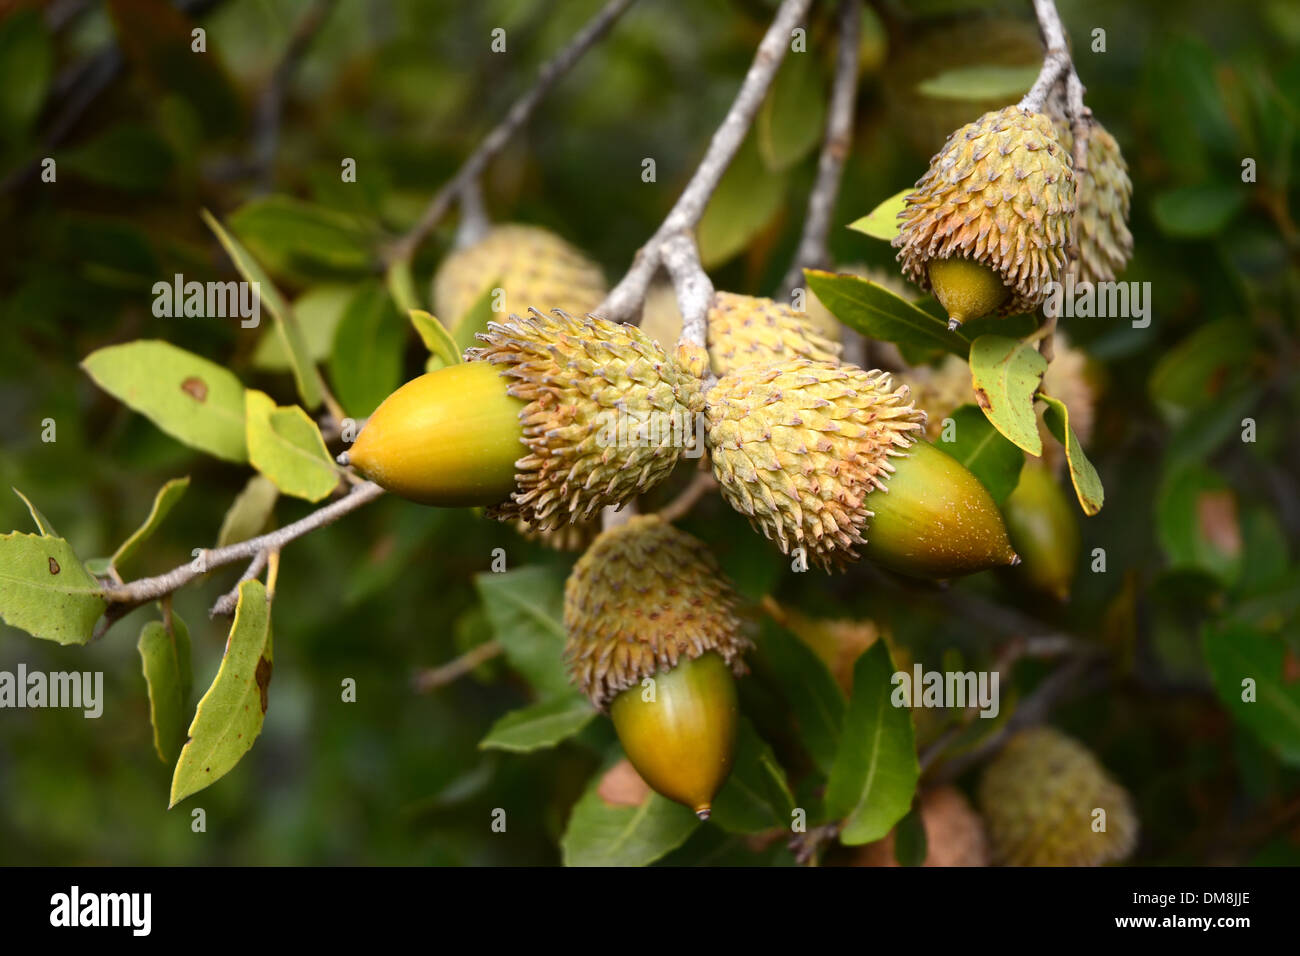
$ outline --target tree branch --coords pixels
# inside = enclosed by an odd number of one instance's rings
[[[836,64],[827,119],[816,179],[809,198],[802,236],[790,268],[782,282],[777,298],[787,301],[794,289],[803,285],[803,268],[829,268],[832,264],[828,244],[831,221],[842,178],[843,169],[851,147],[856,96],[861,20],[861,0],[841,0]]]
[[[419,245],[446,214],[468,184],[479,178],[490,162],[506,145],[512,137],[530,118],[538,105],[560,79],[567,74],[588,50],[609,31],[613,24],[635,0],[610,0],[573,38],[568,45],[540,68],[535,84],[513,104],[503,119],[494,127],[460,167],[456,174],[435,193],[417,223],[388,250],[387,264],[410,258]]]
[[[448,663],[439,667],[425,669],[417,674],[415,680],[415,688],[418,693],[425,693],[451,683],[469,673],[482,663],[503,653],[504,647],[496,640],[488,640]]]
[[[256,112],[253,155],[250,168],[257,176],[259,189],[270,190],[273,173],[274,160],[278,145],[284,102],[293,76],[315,37],[334,7],[336,0],[316,0],[295,26],[287,47],[258,101]]]
[[[788,49],[793,29],[802,21],[812,0],[783,0],[759,47],[736,96],[691,179],[657,231],[637,253],[630,268],[596,312],[613,321],[629,321],[639,312],[654,274],[661,265],[667,269],[675,287],[683,319],[681,342],[704,347],[707,310],[713,294],[713,285],[700,264],[698,249],[693,233],[711,197],[746,136]]]
[[[275,531],[221,548],[203,550],[196,559],[162,575],[137,580],[123,585],[103,588],[100,595],[111,604],[107,615],[114,620],[130,609],[173,592],[211,569],[246,559],[252,559],[262,552],[277,552],[286,544],[312,531],[325,526],[382,495],[385,491],[377,484],[367,482],[353,488],[349,493],[301,519]]]

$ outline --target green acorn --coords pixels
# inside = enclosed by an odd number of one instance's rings
[[[893,241],[905,273],[923,289],[932,290],[949,311],[949,327],[990,314],[1013,314],[1033,311],[1046,295],[1045,285],[1059,277],[1071,240],[1076,189],[1071,158],[1058,140],[1049,116],[1013,106],[987,113],[952,133],[910,195],[899,217],[903,226]]]
[[[1061,486],[1048,467],[1032,461],[1023,466],[1018,485],[1003,503],[1003,512],[1012,545],[1023,560],[1017,572],[1030,586],[1053,596],[1062,601],[1068,600],[1080,549],[1080,532],[1075,510]]]
[[[742,654],[749,648],[734,611],[737,598],[704,544],[652,515],[635,517],[602,533],[574,567],[565,588],[566,657],[571,678],[599,709],[608,709],[627,756],[642,778],[656,791],[707,818],[712,800],[730,771],[739,713],[733,674],[743,672]]]
[[[491,516],[504,520],[523,520],[540,531],[592,519],[604,506],[618,506],[667,477],[676,463],[703,402],[698,379],[682,368],[636,328],[593,317],[575,318],[559,312],[547,317],[535,312],[492,324],[481,337],[486,346],[467,351],[468,362],[423,375],[398,389],[373,413],[348,454],[351,463],[366,476],[405,498],[441,506],[487,505]]]
[[[829,570],[859,558],[858,547],[879,564],[905,573],[944,578],[1016,562],[1000,515],[982,485],[962,465],[917,438],[926,421],[925,413],[912,406],[906,386],[895,388],[889,375],[848,365],[799,359],[765,366],[748,366],[720,380],[706,395],[707,442],[723,498],[786,553],[801,547],[809,560]]]

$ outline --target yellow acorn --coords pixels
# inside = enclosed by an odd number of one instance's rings
[[[908,573],[942,578],[1015,562],[999,513],[979,481],[952,458],[917,440],[926,416],[910,403],[906,386],[895,388],[888,374],[847,365],[799,359],[765,366],[748,366],[721,379],[707,394],[706,438],[723,497],[786,553],[800,547],[809,560],[829,570],[856,559],[861,545],[876,563]]]
[[[1068,600],[1080,549],[1080,531],[1074,507],[1050,469],[1037,461],[1028,461],[1022,469],[1018,485],[1006,499],[1002,508],[1011,543],[1022,560],[1018,573],[1030,586],[1064,601]]]
[[[523,313],[532,307],[547,313],[556,309],[578,316],[594,312],[606,295],[606,283],[600,267],[572,245],[546,229],[524,224],[501,224],[493,227],[480,241],[451,253],[440,265],[433,279],[432,296],[435,314],[452,330],[492,283],[499,283],[505,300],[497,304],[500,314]]]
[[[924,289],[932,289],[950,311],[949,327],[988,314],[1012,314],[1032,311],[1044,300],[1046,283],[1057,279],[1066,261],[1075,206],[1075,185],[1071,158],[1058,140],[1049,116],[1012,106],[988,113],[952,133],[910,195],[899,217],[903,226],[893,242],[906,275]]]
[[[995,863],[1006,865],[1047,866],[1093,866],[1124,860],[1135,846],[1139,824],[1128,792],[1113,779],[1084,744],[1051,727],[1036,727],[1016,733],[986,768],[979,785],[978,802],[987,825]]]
[[[704,402],[698,379],[682,369],[637,328],[591,317],[579,319],[557,312],[547,317],[536,313],[492,323],[481,337],[486,346],[467,351],[468,362],[423,375],[394,392],[368,420],[348,456],[360,472],[393,492],[420,502],[442,506],[489,505],[489,515],[504,520],[523,520],[539,531],[592,519],[604,506],[618,506],[664,479],[678,460]]]
[[[508,498],[516,485],[516,460],[525,453],[521,415],[527,404],[507,393],[507,381],[498,369],[486,363],[470,362],[444,368],[409,381],[390,395],[367,421],[348,452],[348,461],[362,474],[398,495],[418,502],[446,507],[494,505]]]
[[[743,672],[742,654],[749,648],[734,611],[737,598],[703,543],[652,515],[634,517],[603,532],[573,568],[565,589],[566,657],[571,678],[600,709],[608,709],[629,760],[651,788],[707,817],[713,798],[730,771],[739,716],[733,673]]]
[[[1132,188],[1126,164],[1116,140],[1101,124],[1093,120],[1088,136],[1085,168],[1079,175],[1076,219],[1079,254],[1079,282],[1113,281],[1126,265],[1133,252],[1133,238],[1128,227]],[[1054,116],[1053,120],[1060,143],[1073,156],[1074,140],[1071,128],[1063,117]]]

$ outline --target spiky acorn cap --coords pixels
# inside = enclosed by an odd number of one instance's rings
[[[1127,166],[1116,140],[1101,124],[1093,120],[1088,137],[1085,169],[1078,175],[1076,226],[1079,251],[1079,280],[1087,282],[1112,281],[1123,270],[1133,252],[1133,238],[1128,226],[1132,192]],[[1070,125],[1062,118],[1053,116],[1053,121],[1060,143],[1073,156],[1074,139]]]
[[[530,527],[527,522],[521,519],[515,522],[515,528],[525,539],[536,542],[551,550],[563,552],[580,552],[585,550],[600,532],[601,528],[599,517],[586,521],[560,525],[549,530],[536,530]]]
[[[788,306],[770,299],[724,292],[716,292],[707,315],[707,344],[714,376],[722,377],[747,365],[764,364],[798,358],[827,362],[837,361],[842,350],[840,345],[820,333],[805,313],[798,313]]]
[[[555,309],[582,316],[595,311],[608,291],[601,268],[574,246],[545,228],[522,224],[495,225],[480,241],[451,253],[441,263],[433,279],[432,296],[435,314],[452,329],[492,283],[499,283],[504,292],[501,314],[522,313],[533,307],[545,312]]]
[[[594,317],[576,318],[557,310],[549,317],[530,309],[530,315],[492,323],[480,338],[487,345],[466,352],[468,358],[494,364],[508,381],[507,394],[527,403],[520,415],[526,454],[516,461],[516,488],[507,502],[488,510],[491,516],[504,520],[524,519],[534,529],[547,530],[563,524],[589,520],[604,506],[619,506],[668,476],[693,432],[694,415],[704,408],[700,383],[637,328]]]
[[[828,570],[859,557],[854,546],[865,543],[864,531],[871,514],[864,501],[871,491],[884,488],[894,466],[889,459],[905,452],[924,425],[926,414],[911,406],[906,386],[894,388],[888,373],[801,358],[767,365],[749,365],[721,379],[707,394],[707,441],[723,496],[761,532],[788,553],[793,547],[805,547],[808,558]]]
[[[1108,773],[1084,744],[1051,727],[1035,727],[1016,734],[986,769],[979,785],[978,802],[987,823],[995,861],[1005,865],[1056,866],[1093,866],[1122,860],[1130,854],[1136,842],[1138,823],[1130,796]],[[1105,831],[1094,832],[1095,810],[1105,810]]]
[[[905,202],[900,233],[893,241],[905,274],[923,289],[931,290],[929,262],[967,258],[995,270],[1011,293],[997,310],[1000,315],[1032,311],[1044,299],[1046,282],[1057,279],[1066,261],[1075,204],[1075,185],[1071,158],[1058,140],[1050,119],[1044,114],[1011,106],[988,113],[953,132]]]
[[[814,320],[811,307],[804,314],[771,299],[720,291],[715,293],[707,313],[707,349],[713,376],[721,377],[745,365],[772,362],[801,357],[823,361],[836,361],[843,347]],[[670,349],[680,336],[683,320],[671,285],[656,283],[647,294],[640,327],[666,349]],[[834,330],[833,335],[838,335],[838,322],[822,309]]]
[[[742,654],[750,647],[734,611],[738,597],[723,576],[713,556],[702,542],[654,516],[645,514],[604,531],[576,563],[566,583],[564,617],[567,634],[566,656],[570,677],[600,709],[623,690],[662,670],[672,670],[682,658],[693,660],[713,650],[738,674],[743,672]]]

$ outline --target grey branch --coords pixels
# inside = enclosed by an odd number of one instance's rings
[[[465,186],[478,179],[491,161],[498,155],[517,131],[527,123],[538,105],[561,78],[568,73],[587,51],[606,34],[615,22],[635,0],[609,0],[601,10],[584,25],[567,46],[541,67],[534,85],[515,101],[505,116],[488,134],[461,166],[455,175],[436,192],[418,221],[389,251],[389,262],[410,258],[414,251],[446,214],[454,202],[462,197]]]
[[[257,105],[252,168],[257,173],[259,190],[266,191],[271,188],[275,155],[278,147],[284,103],[294,74],[335,4],[336,0],[316,0],[296,25],[287,47],[262,94]]]
[[[171,593],[212,569],[242,560],[255,558],[260,552],[272,553],[303,535],[329,524],[385,493],[380,486],[370,481],[356,486],[347,494],[301,519],[273,532],[220,548],[205,550],[194,560],[161,575],[137,580],[120,586],[107,587],[100,593],[104,599],[117,607],[115,617],[120,617],[122,608],[129,609]],[[116,611],[110,606],[110,615]]]
[[[1041,111],[1048,96],[1059,79],[1074,70],[1063,25],[1053,0],[1033,0],[1033,5],[1046,48],[1042,69],[1034,84],[1019,104],[1021,108],[1036,112]]]
[[[263,549],[255,555],[242,575],[233,587],[215,602],[209,613],[209,617],[226,616],[233,614],[238,604],[239,588],[243,583],[259,576],[266,566],[270,554]]]
[[[637,253],[630,268],[596,312],[613,321],[628,321],[638,314],[652,278],[661,265],[668,270],[676,290],[683,317],[682,342],[705,346],[705,318],[714,287],[701,265],[693,233],[709,201],[751,127],[775,75],[789,47],[793,31],[804,18],[812,0],[783,0],[759,47],[734,100],[691,179],[657,231]]]
[[[439,667],[426,669],[417,674],[415,681],[415,690],[420,693],[425,693],[451,683],[474,670],[480,664],[501,654],[505,648],[496,640],[489,640],[450,662]]]
[[[839,11],[839,33],[835,73],[816,179],[809,198],[803,231],[793,262],[782,283],[777,297],[787,301],[795,288],[803,286],[803,268],[827,268],[832,265],[828,244],[831,221],[852,139],[856,95],[861,21],[861,0],[841,0]]]

